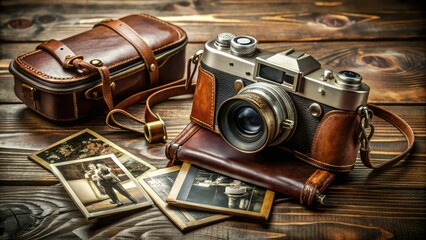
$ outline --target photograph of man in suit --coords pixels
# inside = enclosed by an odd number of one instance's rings
[[[118,198],[118,197],[114,189],[133,203],[136,204],[137,200],[121,185],[120,180],[116,175],[112,173],[108,167],[103,164],[97,164],[96,166],[98,170],[97,172],[99,184],[102,186],[105,191],[105,192],[111,199],[111,203],[116,204],[118,205],[116,206],[122,206],[123,204]]]

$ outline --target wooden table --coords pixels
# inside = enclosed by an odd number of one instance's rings
[[[264,238],[295,239],[423,239],[426,235],[426,150],[425,146],[426,74],[426,36],[425,5],[419,1],[380,0],[376,1],[313,1],[281,0],[247,1],[168,0],[150,1],[88,1],[78,0],[58,2],[53,0],[35,1],[1,1],[0,91],[0,238],[86,238],[103,239],[107,238],[188,239],[255,239]],[[27,159],[27,155],[84,128],[90,128],[159,168],[165,167],[164,144],[147,144],[142,137],[108,128],[104,123],[104,116],[97,116],[77,124],[59,125],[49,122],[32,112],[14,96],[12,75],[8,71],[8,64],[15,57],[34,48],[39,42],[51,39],[62,39],[89,29],[94,24],[105,18],[117,18],[138,12],[144,12],[172,22],[184,28],[189,35],[188,57],[202,47],[204,42],[225,31],[255,36],[260,42],[259,47],[273,51],[279,51],[293,47],[313,55],[325,67],[335,70],[349,69],[360,73],[371,88],[369,101],[401,116],[413,127],[416,137],[415,149],[406,160],[385,171],[371,171],[358,160],[352,172],[340,175],[326,191],[328,203],[314,211],[301,206],[294,200],[281,196],[277,199],[268,224],[258,224],[242,220],[232,220],[204,227],[185,234],[181,233],[156,206],[139,212],[87,221],[73,203],[54,175]],[[405,141],[395,129],[376,118],[376,136],[373,140],[373,155],[376,160],[388,159],[404,148]],[[166,122],[172,140],[189,121],[192,98],[168,101],[155,107]],[[143,104],[130,109],[134,113],[143,114]]]

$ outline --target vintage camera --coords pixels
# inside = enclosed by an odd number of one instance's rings
[[[354,162],[359,147],[358,140],[360,124],[359,108],[366,105],[369,93],[369,87],[363,83],[361,75],[347,70],[336,73],[327,69],[322,69],[320,63],[311,56],[303,52],[291,49],[276,53],[256,48],[257,40],[250,36],[238,36],[228,33],[220,33],[215,40],[209,41],[205,44],[191,116],[193,121],[214,131],[221,134],[224,140],[240,152],[255,153],[269,146],[279,146],[293,151],[312,163],[345,165],[345,162]],[[327,158],[332,154],[337,162],[330,162]],[[207,118],[208,114],[215,116]],[[205,79],[214,79],[209,82]]]

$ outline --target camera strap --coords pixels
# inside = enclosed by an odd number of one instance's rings
[[[360,142],[361,140],[360,156],[361,160],[365,166],[374,169],[379,169],[392,166],[398,162],[406,157],[410,152],[414,145],[414,133],[412,129],[403,119],[396,115],[384,109],[374,105],[368,103],[368,107],[362,108],[359,112],[362,118],[361,127],[361,131]],[[374,133],[374,127],[371,122],[373,114],[378,117],[381,118],[395,127],[402,133],[407,141],[407,146],[405,150],[401,153],[395,157],[383,163],[377,165],[373,165],[370,156],[370,152],[371,152],[369,143]],[[366,132],[369,130],[370,132],[367,136]]]
[[[164,121],[161,118],[158,114],[153,112],[151,107],[170,98],[171,97],[188,94],[193,94],[195,90],[195,86],[192,83],[196,70],[202,54],[202,49],[189,58],[187,65],[187,77],[162,86],[153,88],[140,92],[129,97],[116,105],[106,116],[106,124],[113,129],[122,129],[131,131],[139,134],[143,134],[149,143],[160,142],[166,142],[168,137]],[[126,111],[127,108],[144,101],[146,101],[145,112],[145,120],[142,119]],[[123,123],[121,123],[115,116],[118,114],[123,115],[129,119],[134,121],[143,125],[143,131],[127,126]]]

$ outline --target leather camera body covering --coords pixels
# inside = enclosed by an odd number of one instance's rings
[[[73,121],[108,107],[111,110],[115,104],[136,93],[150,89],[157,90],[182,78],[185,70],[185,49],[187,41],[186,33],[180,28],[169,23],[145,14],[127,16],[117,20],[106,20],[96,25],[90,30],[60,41],[53,40],[40,44],[36,50],[24,54],[16,58],[10,65],[10,72],[14,75],[16,96],[32,109],[46,118],[56,121]]]
[[[308,163],[318,168],[335,172],[346,172],[352,170],[355,164],[357,154],[360,146],[359,140],[361,116],[356,112],[339,110],[323,105],[324,113],[319,117],[314,117],[309,113],[308,108],[313,101],[293,94],[289,93],[296,106],[297,112],[297,127],[292,137],[287,141],[273,147],[283,149],[291,153],[299,159]],[[202,63],[199,68],[197,84],[194,95],[194,101],[191,116],[192,121],[214,133],[219,134],[216,117],[218,109],[223,101],[233,96],[238,93],[233,86],[232,76],[228,74],[212,68]]]

